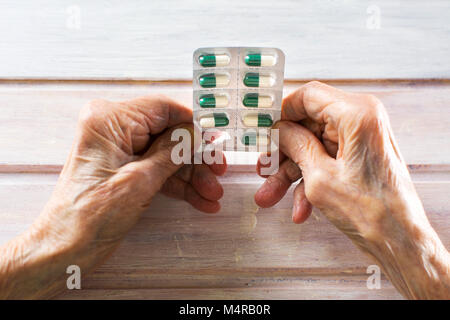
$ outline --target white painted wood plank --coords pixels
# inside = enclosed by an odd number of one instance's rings
[[[192,286],[211,281],[211,275],[202,271],[211,268],[219,270],[215,279],[222,279],[222,284],[237,283],[229,276],[230,270],[235,270],[235,276],[266,270],[270,273],[295,268],[307,273],[340,272],[362,272],[373,262],[365,256],[342,234],[317,212],[302,226],[291,223],[292,189],[279,204],[269,209],[258,209],[253,202],[253,195],[263,180],[254,173],[232,172],[221,178],[225,194],[222,200],[222,211],[216,215],[202,214],[181,201],[168,201],[164,196],[158,196],[112,257],[92,275],[92,282],[105,283],[101,275],[118,273],[117,279],[132,282],[141,282],[148,287],[165,287],[164,279],[169,279],[178,274],[178,285]],[[57,178],[57,174],[0,174],[0,244],[24,231],[33,221],[49,197]],[[449,194],[450,190],[450,181],[420,182],[415,184],[431,222],[445,245],[450,248]]]
[[[90,79],[94,78],[161,79],[190,79],[192,75],[192,51],[199,47],[210,46],[268,46],[281,48],[286,54],[286,79],[396,78],[450,78],[450,26],[448,22],[450,15],[450,4],[448,0],[411,1],[389,0],[323,0],[319,1],[261,0],[256,3],[250,0],[210,1],[193,0],[151,1],[138,1],[40,0],[36,1],[0,1],[0,78],[41,78]]]
[[[8,83],[0,84],[0,166],[11,165],[29,167],[35,165],[60,166],[64,163],[73,139],[79,110],[90,100],[100,98],[119,101],[153,93],[163,93],[189,106],[192,106],[192,92],[190,83],[117,83],[113,82],[103,83],[38,82]],[[450,164],[450,148],[446,147],[450,138],[450,82],[427,82],[423,83],[407,82],[353,83],[329,82],[345,90],[373,93],[378,96],[384,103],[390,116],[393,130],[407,164]],[[285,87],[285,95],[299,87],[300,83],[288,83]]]
[[[339,300],[348,299],[374,300],[381,299],[398,300],[403,298],[387,280],[383,279],[380,283],[381,288],[376,290],[368,290],[366,284],[367,277],[348,277],[336,276],[318,277],[311,277],[286,283],[280,281],[267,279],[266,286],[262,287],[230,288],[187,288],[167,289],[163,288],[153,289],[95,289],[67,290],[56,299],[156,299],[160,300],[175,299],[189,300],[194,299],[208,300],[221,299],[227,300],[240,299],[256,299],[260,300],[267,299],[299,300],[308,299],[335,299]]]

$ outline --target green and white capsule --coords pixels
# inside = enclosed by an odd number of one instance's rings
[[[243,121],[244,125],[248,127],[271,127],[273,122],[270,114],[248,114],[244,116]]]
[[[269,108],[273,105],[272,97],[267,95],[261,95],[257,93],[248,93],[244,96],[243,101],[243,105],[247,107],[264,108]]]
[[[230,57],[226,54],[208,54],[204,55],[200,55],[198,60],[200,65],[204,67],[220,67],[227,66],[230,62]]]
[[[271,75],[267,75],[251,72],[249,72],[245,74],[243,81],[246,86],[251,87],[272,87],[275,83],[275,79]]]
[[[201,117],[199,122],[201,127],[205,128],[224,127],[228,125],[229,124],[229,120],[226,114],[224,113],[215,113],[207,115]]]
[[[224,87],[227,86],[230,80],[228,74],[223,74],[207,73],[209,74],[204,74],[199,77],[199,83],[201,87],[206,88]]]
[[[263,67],[275,65],[276,61],[275,57],[276,56],[257,53],[250,53],[252,54],[247,54],[245,58],[245,63],[249,66],[263,66]]]
[[[265,146],[269,145],[270,141],[270,139],[268,135],[264,134],[258,134],[255,132],[248,132],[244,133],[241,140],[244,145],[249,146],[253,146],[257,145],[261,146]]]
[[[206,94],[205,95],[201,95],[199,98],[199,103],[200,107],[205,108],[220,108],[225,107],[229,104],[228,98],[226,95]]]

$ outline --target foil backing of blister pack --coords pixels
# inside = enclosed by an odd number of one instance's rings
[[[276,148],[270,129],[276,121],[280,120],[283,88],[285,57],[281,49],[273,48],[247,47],[212,47],[210,48],[198,48],[193,55],[193,100],[194,122],[197,132],[202,134],[202,146],[220,143],[223,151],[270,151]]]

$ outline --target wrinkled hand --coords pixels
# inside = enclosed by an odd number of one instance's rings
[[[279,129],[279,148],[283,154],[278,172],[268,177],[255,196],[256,203],[262,207],[270,207],[279,201],[287,191],[291,184],[304,177],[294,190],[293,221],[297,223],[304,222],[310,214],[313,206],[317,207],[334,225],[342,231],[358,246],[381,263],[393,283],[406,297],[430,297],[436,294],[449,294],[449,288],[443,290],[435,271],[433,287],[426,290],[416,283],[408,283],[415,277],[422,278],[422,272],[430,272],[430,265],[448,276],[449,265],[436,264],[434,255],[447,256],[447,252],[429,223],[393,136],[386,111],[378,99],[370,95],[345,92],[318,82],[310,82],[290,95],[283,101],[282,120],[274,126]],[[401,278],[409,273],[415,274],[407,279]],[[420,265],[415,270],[414,263]],[[262,166],[260,161],[258,169]]]
[[[381,102],[374,97],[369,95],[345,92],[318,82],[310,82],[283,100],[282,119],[275,127],[280,130],[280,149],[283,154],[279,171],[268,178],[256,195],[256,202],[264,207],[272,205],[279,201],[292,183],[303,177],[294,192],[293,221],[299,223],[305,221],[311,213],[311,204],[320,209],[334,224],[352,237],[363,234],[364,238],[368,237],[380,220],[377,212],[369,216],[364,213],[378,207],[382,216],[388,207],[397,204],[387,202],[410,202],[421,210],[422,206],[418,199],[405,164],[402,159],[393,137],[387,115]],[[406,199],[391,197],[401,191]]]
[[[191,110],[166,97],[155,95],[122,102],[111,102],[103,100],[95,100],[82,109],[74,142],[69,156],[61,173],[53,194],[43,211],[29,230],[0,248],[0,298],[35,298],[50,297],[61,291],[66,285],[66,267],[74,264],[80,267],[82,274],[86,275],[109,256],[148,206],[158,191],[172,197],[184,200],[199,210],[209,213],[217,212],[220,208],[219,200],[224,192],[216,177],[226,172],[226,164],[223,155],[215,155],[215,159],[223,157],[223,164],[177,165],[171,159],[172,148],[180,142],[171,140],[172,131],[178,128],[185,128],[191,141],[191,154],[194,149],[192,115]]]
[[[82,109],[75,141],[60,177],[54,193],[41,219],[48,222],[52,231],[62,237],[74,237],[68,241],[109,244],[115,245],[137,221],[144,209],[148,207],[155,194],[159,191],[169,196],[185,200],[199,210],[210,213],[217,212],[220,208],[218,200],[222,197],[223,191],[215,176],[225,173],[226,164],[179,166],[170,161],[172,148],[177,142],[170,141],[173,129],[180,127],[186,128],[192,133],[192,114],[191,110],[164,96],[150,96],[124,102],[111,102],[103,100],[95,100]]]
[[[111,102],[103,100],[95,100],[82,109],[75,139],[68,159],[64,166],[54,192],[43,212],[33,226],[40,238],[51,238],[54,243],[59,246],[64,243],[94,257],[106,257],[118,244],[148,206],[155,194],[159,191],[169,196],[187,201],[196,208],[207,213],[217,212],[220,208],[218,200],[222,197],[223,191],[215,176],[225,173],[226,164],[176,166],[171,160],[172,147],[179,142],[170,140],[173,129],[181,127],[193,132],[191,110],[164,96],[150,96],[129,101],[119,102]]]

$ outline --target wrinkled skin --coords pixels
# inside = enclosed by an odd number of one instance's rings
[[[313,206],[318,208],[332,223],[352,240],[355,244],[379,263],[398,290],[407,298],[450,298],[450,261],[448,253],[429,223],[393,136],[385,109],[379,100],[370,95],[345,92],[318,82],[310,82],[283,100],[282,119],[275,127],[279,129],[279,147],[283,154],[278,172],[268,177],[255,196],[256,203],[262,207],[270,207],[280,200],[293,182],[303,178],[294,190],[293,222],[303,223],[311,213]],[[258,170],[263,166],[259,162]]]
[[[64,166],[52,197],[29,231],[0,249],[0,256],[9,258],[0,264],[0,297],[17,298],[35,298],[52,296],[65,286],[66,269],[69,264],[78,264],[84,275],[110,255],[150,203],[155,194],[159,191],[169,196],[187,201],[197,209],[207,213],[214,213],[220,210],[219,200],[224,193],[215,176],[225,173],[227,163],[207,165],[186,165],[181,167],[171,162],[171,149],[177,142],[170,141],[172,129],[181,127],[193,132],[191,110],[164,96],[150,96],[128,101],[116,103],[102,100],[93,101],[81,110],[76,137],[67,161]],[[17,286],[20,281],[23,285]]]
[[[192,130],[192,114],[190,110],[163,96],[153,96],[117,103],[100,100],[94,101],[82,110],[75,140],[52,197],[37,220],[27,232],[0,248],[0,298],[35,298],[50,297],[61,291],[66,285],[66,267],[72,264],[79,265],[84,275],[101,263],[110,255],[133,225],[158,191],[188,202],[197,209],[209,213],[217,212],[223,191],[215,176],[225,173],[226,164],[177,166],[170,161],[171,148],[175,143],[170,141],[171,130],[180,126]],[[401,293],[408,298],[450,298],[449,254],[430,225],[394,139],[383,105],[374,96],[344,92],[317,82],[310,82],[283,100],[282,120],[274,126],[280,130],[279,148],[282,152],[280,170],[268,178],[255,195],[255,202],[262,207],[271,207],[282,198],[291,184],[304,177],[294,190],[293,221],[299,223],[306,221],[314,205],[362,250],[374,259]]]

